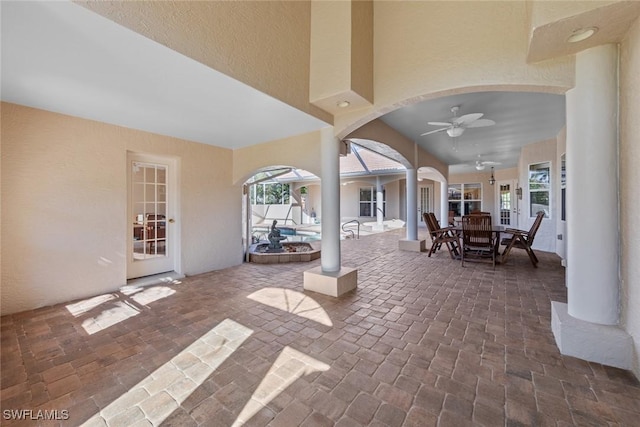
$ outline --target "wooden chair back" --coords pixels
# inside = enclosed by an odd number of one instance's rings
[[[493,249],[493,242],[492,221],[490,215],[466,215],[462,217],[463,242],[464,246],[479,248],[489,248]]]
[[[432,245],[428,255],[429,257],[438,250],[445,244],[449,252],[451,259],[458,255],[457,244],[457,236],[452,235],[449,229],[443,229],[438,223],[434,213],[430,212],[428,213],[423,213],[423,218],[429,230],[432,241]]]
[[[492,219],[490,215],[466,215],[462,217],[462,241],[460,250],[461,254],[462,265],[464,268],[464,261],[471,259],[490,259],[495,269],[496,253],[496,243],[492,227]]]
[[[544,211],[539,211],[536,216],[536,218],[529,231],[514,229],[506,229],[505,232],[512,234],[511,238],[503,239],[502,244],[507,245],[502,255],[502,262],[506,262],[509,254],[512,248],[524,249],[527,253],[534,267],[537,267],[538,259],[532,248],[533,241],[538,230],[545,215]]]
[[[437,228],[435,228],[431,220],[430,214],[425,212],[424,214],[423,212],[423,219],[428,229],[430,234],[433,236],[433,232],[434,234],[437,230]]]
[[[527,238],[527,242],[529,246],[533,245],[534,238],[538,230],[545,215],[544,211],[541,211],[537,212],[536,218],[529,231]]]

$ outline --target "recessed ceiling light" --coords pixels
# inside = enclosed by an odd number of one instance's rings
[[[571,35],[567,38],[567,42],[572,43],[580,42],[589,38],[595,34],[598,30],[598,27],[590,27],[586,28],[580,28],[573,31]]]
[[[340,100],[337,104],[337,106],[341,108],[345,108],[349,106],[350,104],[350,102],[345,100],[341,101]]]

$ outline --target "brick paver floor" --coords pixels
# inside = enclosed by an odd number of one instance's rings
[[[152,287],[126,287],[115,293],[2,317],[1,380],[2,425],[217,426],[246,425],[265,426],[423,426],[640,425],[640,386],[631,373],[559,354],[550,327],[550,301],[565,301],[564,272],[557,255],[538,252],[541,264],[534,270],[524,252],[514,251],[505,265],[469,264],[463,268],[443,250],[433,256],[397,250],[402,230],[342,242],[343,265],[358,268],[358,289],[337,299],[302,290],[303,272],[321,262],[272,265],[247,264]],[[37,420],[11,421],[19,416]]]

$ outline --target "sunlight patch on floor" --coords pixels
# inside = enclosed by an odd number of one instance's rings
[[[105,294],[94,297],[78,302],[66,305],[67,310],[75,317],[81,316],[83,314],[95,308],[104,303],[116,298],[116,295],[112,294]]]
[[[150,303],[169,296],[173,295],[176,291],[172,289],[165,286],[157,286],[155,287],[148,288],[136,294],[131,297],[134,301],[141,305],[146,305]]]
[[[240,426],[247,422],[257,413],[295,381],[302,376],[317,372],[327,371],[330,366],[294,349],[290,347],[286,346],[280,354],[235,421],[233,426]]]
[[[100,314],[86,319],[82,322],[82,326],[89,335],[94,334],[140,313],[142,309],[148,308],[147,305],[153,302],[167,297],[176,293],[176,291],[166,286],[157,286],[145,288],[130,285],[122,287],[119,293],[113,293],[101,295],[71,304],[66,305],[67,310],[75,317],[79,317],[104,304],[108,304],[108,308],[104,308]],[[120,301],[112,301],[118,299]]]
[[[223,363],[254,331],[230,319],[226,319],[219,324],[135,386],[85,422],[83,426],[121,426],[147,422],[153,425],[160,425],[176,409]]]
[[[127,319],[139,314],[140,310],[129,303],[125,301],[119,301],[114,303],[114,306],[108,309],[104,310],[97,316],[87,319],[82,322],[82,326],[89,335],[91,335],[107,328]]]
[[[282,288],[265,288],[248,295],[248,298],[271,307],[279,309],[317,322],[323,325],[331,327],[333,324],[329,316],[323,308],[312,298],[300,292]]]

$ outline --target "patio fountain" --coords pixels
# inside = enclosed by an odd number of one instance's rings
[[[278,220],[274,220],[268,237],[269,243],[258,243],[251,246],[249,252],[250,256],[249,258],[250,262],[267,264],[295,262],[308,262],[320,258],[321,253],[320,249],[315,249],[309,243],[301,242],[281,242],[287,238],[281,235],[280,231],[276,226]]]

